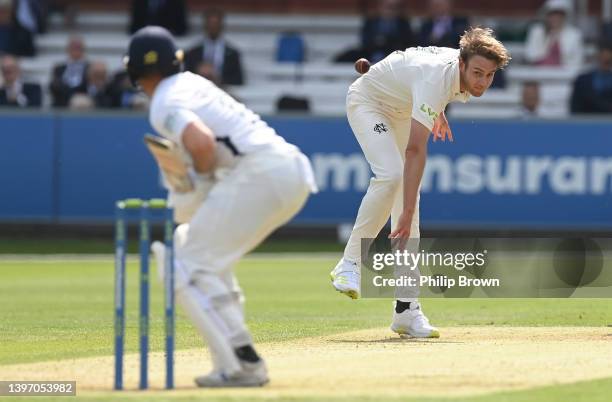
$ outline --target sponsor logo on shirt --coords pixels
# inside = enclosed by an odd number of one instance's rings
[[[438,113],[433,110],[432,109],[432,108],[424,103],[420,106],[420,110],[428,115],[429,117],[430,118],[435,121],[437,119],[438,115]]]
[[[379,134],[380,134],[383,132],[387,132],[388,130],[387,126],[383,123],[377,123],[374,127],[373,131]]]

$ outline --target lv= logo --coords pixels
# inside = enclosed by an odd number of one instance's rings
[[[438,113],[432,110],[431,107],[425,105],[427,104],[424,103],[420,106],[420,110],[425,113],[427,113],[430,118],[433,118],[433,120],[436,120],[438,116]]]

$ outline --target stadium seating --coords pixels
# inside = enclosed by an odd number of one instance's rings
[[[258,112],[264,114],[274,113],[277,99],[283,95],[297,95],[310,99],[312,113],[326,115],[340,115],[344,113],[344,102],[347,87],[357,76],[351,64],[334,64],[330,61],[336,53],[357,44],[361,21],[358,16],[342,16],[274,15],[229,14],[226,23],[226,38],[241,51],[247,83],[244,87],[229,88],[230,92]],[[497,118],[514,117],[518,109],[520,98],[520,84],[527,79],[541,82],[543,108],[547,116],[560,117],[566,114],[572,79],[579,72],[552,68],[537,68],[521,65],[523,47],[522,43],[508,43],[514,61],[507,71],[508,88],[491,90],[482,97],[465,104],[452,104],[450,116],[467,118],[482,117]],[[82,12],[76,18],[74,30],[85,39],[89,60],[105,60],[111,72],[121,68],[121,60],[129,38],[127,34],[128,16],[120,12],[98,12]],[[64,49],[70,34],[64,27],[60,16],[56,15],[51,19],[49,32],[37,38],[38,54],[35,58],[22,60],[22,68],[26,78],[35,80],[47,87],[52,66],[65,58]],[[300,32],[305,42],[306,63],[278,63],[275,59],[280,33],[288,30]],[[202,21],[199,15],[193,14],[190,18],[190,35],[177,40],[182,47],[187,48],[199,41]]]

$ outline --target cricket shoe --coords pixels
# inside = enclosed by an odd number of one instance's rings
[[[265,361],[261,360],[255,363],[245,362],[241,362],[242,369],[235,373],[229,375],[221,371],[215,370],[208,375],[195,378],[195,382],[199,387],[210,388],[254,387],[259,387],[264,385],[269,382]]]
[[[393,320],[390,329],[401,336],[407,336],[419,338],[439,338],[440,336],[438,329],[430,324],[428,319],[423,313],[418,302],[411,302],[410,307],[398,314],[394,309]],[[394,307],[396,302],[394,302]]]
[[[343,258],[342,258],[330,273],[332,284],[336,290],[344,294],[353,299],[358,299],[360,295],[360,274],[358,265],[355,263],[347,261]]]

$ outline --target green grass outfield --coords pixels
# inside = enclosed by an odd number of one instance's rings
[[[94,356],[112,355],[113,321],[113,262],[110,256],[102,260],[40,258],[28,259],[0,258],[0,365],[35,362]],[[389,325],[390,300],[363,300],[356,302],[340,296],[330,288],[328,273],[337,258],[313,255],[309,256],[281,256],[249,258],[238,266],[237,273],[247,296],[247,318],[257,343],[286,340]],[[481,299],[453,300],[429,299],[422,302],[431,321],[441,326],[612,326],[612,299],[530,299],[503,300]],[[612,378],[581,383],[452,400],[492,402],[507,401],[608,401],[612,391]],[[137,262],[132,258],[128,266],[127,352],[137,352]],[[161,352],[163,323],[162,294],[159,283],[153,281],[151,313],[151,350]],[[177,322],[177,348],[182,349],[201,347],[201,339],[180,313]],[[134,399],[135,394],[110,393],[106,395],[91,395],[86,398],[101,400]],[[171,393],[147,397],[147,400],[196,400],[192,397],[173,397]],[[417,398],[422,401],[450,400]],[[308,397],[290,400],[316,400]]]

